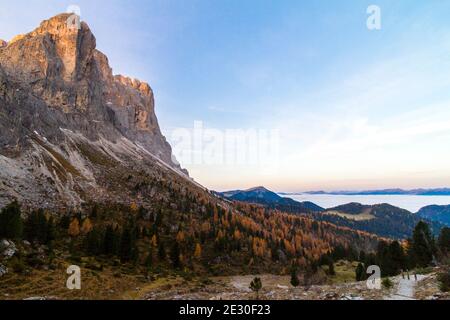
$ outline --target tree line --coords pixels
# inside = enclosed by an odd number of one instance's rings
[[[437,238],[433,237],[432,233],[428,224],[420,220],[414,229],[412,237],[401,243],[398,241],[393,241],[389,243],[385,241],[380,241],[378,245],[375,253],[369,253],[361,252],[358,261],[360,261],[355,271],[357,281],[361,281],[366,280],[368,276],[366,272],[367,268],[371,265],[379,265],[382,277],[396,276],[403,271],[411,270],[415,268],[424,268],[437,265],[441,262],[445,262],[450,253],[450,228],[446,227],[441,229],[440,234]]]

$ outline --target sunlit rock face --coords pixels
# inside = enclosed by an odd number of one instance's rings
[[[107,57],[96,49],[96,40],[88,25],[82,21],[77,28],[70,22],[73,16],[64,13],[42,22],[33,32],[17,36],[8,43],[0,40],[0,191],[4,191],[4,202],[14,198],[28,198],[19,187],[35,188],[35,195],[41,191],[46,195],[48,190],[74,204],[78,204],[87,196],[80,195],[84,184],[95,189],[97,181],[93,164],[77,145],[81,141],[95,145],[99,152],[104,153],[109,157],[115,157],[114,153],[126,154],[133,161],[138,161],[138,157],[129,152],[135,147],[140,156],[159,162],[183,175],[188,173],[173,159],[171,147],[161,133],[155,113],[153,91],[147,83],[120,75],[113,75]],[[51,163],[61,168],[56,170]],[[46,161],[46,156],[52,160]]]

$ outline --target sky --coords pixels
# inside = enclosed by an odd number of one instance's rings
[[[450,187],[450,36],[450,1],[371,0],[315,1],[283,0],[180,0],[122,1],[54,1],[32,0],[25,2],[0,0],[0,39],[9,40],[15,35],[31,31],[44,19],[65,11],[71,5],[79,5],[82,20],[88,23],[97,39],[97,47],[108,56],[114,73],[128,75],[148,82],[155,92],[156,112],[162,131],[173,146],[178,159],[194,179],[209,188],[217,190],[240,189],[263,185],[273,190],[288,192],[315,190],[359,190],[400,187],[405,188]],[[381,11],[381,30],[369,30],[366,23],[370,15],[366,12],[369,5],[377,5]],[[257,138],[238,138],[239,146],[226,144],[233,131],[257,132]]]

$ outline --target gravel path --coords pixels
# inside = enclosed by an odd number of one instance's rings
[[[401,278],[398,284],[397,290],[396,293],[386,298],[386,300],[415,300],[414,296],[415,290],[415,288],[419,281],[420,281],[426,278],[426,276],[422,275],[417,275],[417,282],[414,277],[415,276],[410,276],[410,280],[408,280],[405,276],[405,279]]]

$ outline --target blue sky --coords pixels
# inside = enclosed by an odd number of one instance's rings
[[[204,126],[221,130],[258,128],[279,130],[278,163],[269,170],[260,166],[182,163],[196,180],[211,188],[220,190],[264,185],[278,191],[295,191],[317,189],[349,189],[439,187],[450,185],[450,25],[450,1],[376,1],[220,0],[86,1],[28,1],[24,3],[0,0],[0,38],[8,40],[17,34],[31,31],[44,19],[64,11],[71,3],[80,6],[82,19],[88,23],[96,36],[98,48],[107,54],[114,71],[150,82],[156,97],[156,111],[163,131],[171,142],[171,132],[180,127],[192,128],[195,121],[202,121]],[[366,26],[366,9],[373,3],[381,8],[382,30],[369,31]]]

